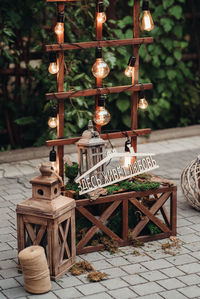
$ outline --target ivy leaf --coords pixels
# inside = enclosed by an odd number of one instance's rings
[[[182,57],[182,53],[180,51],[176,50],[174,53],[174,57],[179,61],[180,61]]]
[[[123,115],[122,120],[123,124],[130,128],[131,124],[131,116],[129,115]]]
[[[126,111],[130,106],[130,101],[127,99],[118,99],[116,103],[117,107],[122,113]]]
[[[163,7],[166,9],[170,7],[174,2],[174,0],[163,0]]]
[[[168,57],[166,60],[166,65],[169,66],[173,65],[174,61],[175,60],[171,57]]]
[[[174,70],[167,70],[167,76],[169,80],[171,80],[175,79],[176,75],[176,71]]]
[[[37,122],[36,121],[32,116],[28,116],[26,117],[22,117],[15,120],[15,123],[18,125],[23,125],[21,126],[25,125],[29,125]]]
[[[162,18],[160,22],[163,27],[165,31],[165,32],[169,32],[172,28],[174,24],[174,21],[172,19],[168,18]]]
[[[183,36],[183,27],[180,25],[176,25],[175,27],[174,25],[173,31],[177,38],[182,38]]]
[[[175,6],[174,6],[169,9],[169,13],[175,17],[175,18],[179,20],[182,16],[183,10],[182,12],[182,7],[177,5]]]

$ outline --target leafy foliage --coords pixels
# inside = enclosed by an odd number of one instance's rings
[[[52,44],[56,42],[56,37],[53,30],[56,20],[56,8],[53,3],[48,4],[43,1],[28,0],[23,3],[19,0],[2,0],[0,10],[1,15],[0,26],[0,66],[2,74],[6,74],[6,69],[14,69],[12,78],[6,75],[1,76],[0,85],[0,132],[7,130],[7,134],[2,135],[0,150],[5,150],[10,143],[12,147],[37,146],[44,144],[46,139],[52,139],[56,137],[56,129],[48,129],[47,122],[49,115],[49,108],[53,102],[45,102],[45,93],[56,91],[56,76],[48,74],[48,67],[49,61],[44,48],[44,44]],[[190,8],[188,0],[156,0],[150,2],[151,11],[155,22],[155,28],[152,32],[143,34],[153,36],[155,40],[154,44],[140,46],[140,82],[153,82],[153,90],[146,94],[150,104],[147,112],[139,114],[139,127],[150,127],[157,129],[169,127],[182,126],[198,123],[200,110],[199,97],[200,86],[195,64],[190,61],[183,61],[183,54],[187,54],[189,50],[196,51],[192,45],[192,38],[198,25],[188,27],[183,13]],[[65,13],[65,41],[70,42],[95,40],[94,22],[95,8],[95,1],[91,0],[67,3]],[[95,49],[65,51],[66,72],[64,87],[65,91],[92,88],[95,82],[90,69],[95,59]],[[107,10],[108,21],[104,26],[104,39],[132,38],[132,18],[131,7],[134,1],[113,1],[103,0]],[[80,134],[93,114],[94,106],[94,97],[85,98],[81,97],[65,100],[65,128],[64,133],[66,137]],[[125,85],[131,83],[129,79],[124,76],[124,69],[131,54],[131,47],[112,47],[103,49],[104,60],[108,63],[111,69],[110,75],[103,81],[105,86]],[[124,130],[130,127],[130,93],[125,93],[109,95],[106,102],[107,107],[113,116],[112,120],[105,129],[119,129]],[[198,12],[200,4],[196,3],[196,9]],[[24,76],[20,76],[20,72],[24,72]]]

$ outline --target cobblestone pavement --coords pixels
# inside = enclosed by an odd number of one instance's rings
[[[178,233],[177,235],[181,242],[181,247],[175,250],[176,255],[167,254],[161,249],[161,245],[169,240],[165,240],[146,243],[145,246],[138,249],[140,256],[133,255],[134,247],[122,247],[119,253],[112,255],[106,251],[87,254],[77,257],[77,260],[85,259],[91,263],[96,270],[100,270],[109,274],[109,279],[96,283],[89,283],[84,275],[74,277],[68,273],[56,282],[52,282],[52,291],[43,295],[32,295],[24,291],[22,275],[18,273],[17,268],[16,215],[15,214],[16,204],[20,202],[31,195],[31,186],[28,181],[34,176],[38,174],[36,166],[47,159],[45,159],[6,164],[0,164],[0,299],[7,298],[33,298],[43,299],[66,298],[82,298],[101,299],[118,298],[122,299],[129,298],[154,299],[169,298],[177,299],[192,298],[200,298],[200,221],[199,212],[191,208],[185,201],[179,187],[178,192]],[[160,167],[155,173],[169,179],[173,179],[179,186],[180,175],[184,167],[200,153],[200,137],[192,137],[146,144],[139,146],[139,151],[148,152],[154,152],[157,154],[156,159]]]

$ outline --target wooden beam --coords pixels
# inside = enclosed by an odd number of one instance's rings
[[[74,144],[82,137],[75,137],[73,138],[65,138],[54,140],[50,140],[46,141],[46,145],[49,146],[56,146]],[[149,128],[145,129],[139,129],[132,131],[127,131],[127,133],[129,137],[138,136],[150,135],[151,133],[151,129]],[[126,135],[122,132],[113,132],[115,133],[100,134],[101,138],[105,140],[112,139],[124,138],[125,136]]]
[[[46,96],[46,100],[50,100],[55,99],[60,100],[72,97],[93,96],[101,94],[108,94],[125,92],[132,91],[140,91],[141,89],[141,84],[138,84],[134,85],[130,85],[111,87],[106,87],[91,89],[82,90],[63,92],[47,93]],[[144,90],[147,90],[152,89],[152,83],[144,83],[143,86]]]
[[[118,40],[102,40],[86,42],[76,43],[62,43],[58,44],[46,45],[46,50],[47,52],[52,51],[69,50],[84,49],[88,48],[105,47],[121,46],[132,45],[136,45],[153,43],[153,38],[151,37],[145,37],[141,38],[124,39]]]

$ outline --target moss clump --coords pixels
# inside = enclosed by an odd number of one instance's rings
[[[74,181],[74,180],[78,174],[79,170],[79,164],[75,162],[72,162],[72,165],[66,164],[64,165],[65,175],[69,180],[69,182],[73,183]]]
[[[77,263],[70,269],[71,274],[75,276],[81,275],[82,274],[86,272],[87,271],[94,271],[94,269],[92,265],[86,261],[82,261]]]
[[[92,282],[98,282],[103,280],[108,277],[108,274],[107,274],[103,272],[94,271],[90,273],[89,273],[87,277],[88,280]]]

